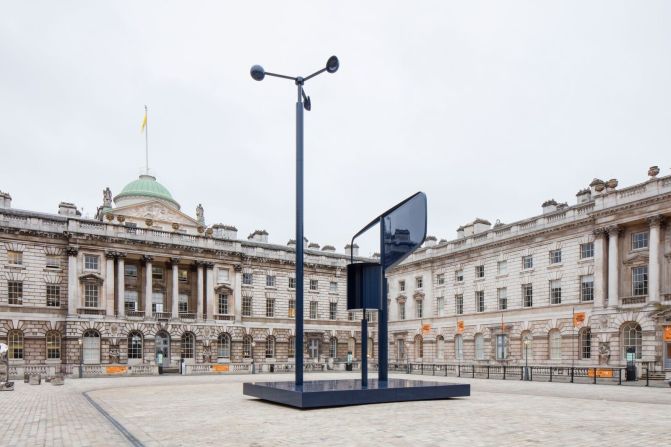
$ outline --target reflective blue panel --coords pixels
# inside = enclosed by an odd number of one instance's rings
[[[419,192],[383,216],[384,259],[382,260],[385,270],[398,264],[422,244],[426,236],[427,216],[427,202],[425,193]]]

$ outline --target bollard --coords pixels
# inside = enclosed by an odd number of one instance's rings
[[[552,382],[553,380],[553,369],[554,368],[550,367],[550,377],[549,381]]]
[[[458,375],[456,376],[461,377],[461,372],[460,365],[457,365],[457,369]]]
[[[622,369],[620,368],[618,368],[618,385],[621,385],[622,383],[621,377],[622,375]]]
[[[503,380],[506,380],[506,367],[504,364],[503,369]]]
[[[574,383],[574,369],[572,366],[570,370],[571,371],[570,378],[570,383]]]
[[[597,382],[597,369],[595,368],[593,368],[594,377],[593,380],[593,384],[596,384]]]
[[[435,376],[435,366],[437,365],[433,364],[432,365],[432,375]]]
[[[649,385],[649,367],[646,367],[646,385],[644,386],[648,387]]]
[[[490,366],[488,365],[486,366],[487,370],[487,379],[491,378],[490,377]]]

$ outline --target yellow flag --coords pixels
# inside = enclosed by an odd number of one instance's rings
[[[141,132],[144,132],[147,124],[147,113],[145,110],[145,112],[142,123],[141,128]]]

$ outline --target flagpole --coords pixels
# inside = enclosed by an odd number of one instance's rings
[[[572,310],[572,368],[574,367],[575,353],[575,328],[576,324],[575,317],[575,307],[573,307]]]
[[[149,175],[148,153],[148,109],[146,105],[145,106],[145,130],[146,160],[146,174]]]

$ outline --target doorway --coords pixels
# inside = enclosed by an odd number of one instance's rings
[[[318,359],[319,355],[319,339],[315,338],[311,338],[309,341],[308,348],[310,358]]]
[[[162,331],[157,333],[155,337],[155,357],[158,365],[159,353],[163,354],[162,355],[162,362],[159,366],[166,368],[170,366],[170,335],[166,332]]]

